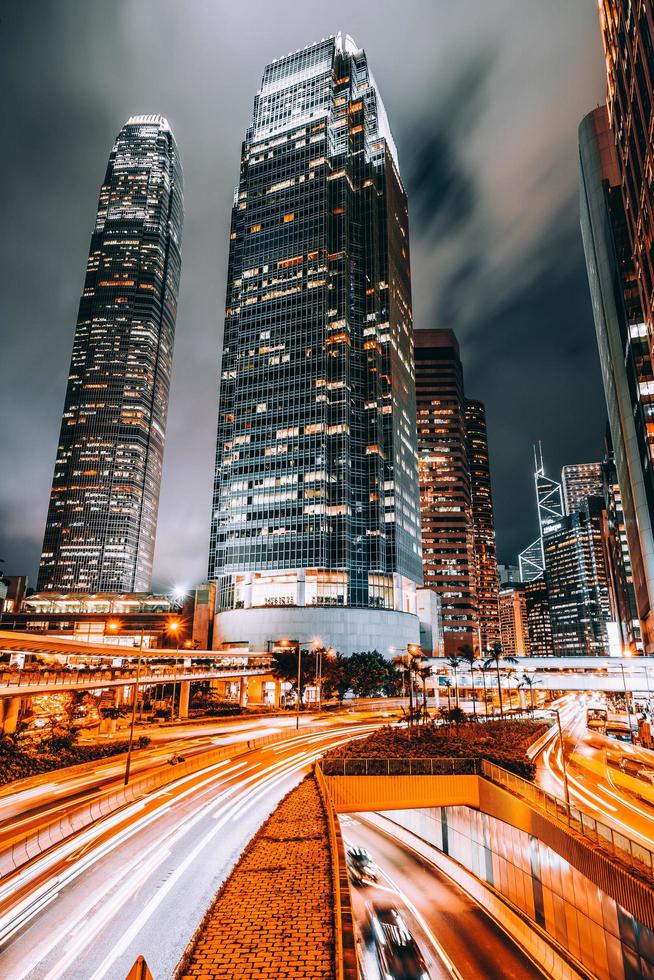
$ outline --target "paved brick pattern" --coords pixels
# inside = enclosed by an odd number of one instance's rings
[[[308,777],[287,795],[250,843],[221,889],[192,940],[177,970],[177,980],[275,980],[279,978],[335,980],[333,895],[327,823],[322,803],[313,778]]]

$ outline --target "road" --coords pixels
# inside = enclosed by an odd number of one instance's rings
[[[640,760],[644,769],[654,769],[654,753],[589,731],[586,726],[586,698],[568,696],[560,709],[571,803],[594,817],[654,851],[654,806],[640,795],[616,784],[614,780],[615,767],[622,756]],[[538,758],[536,782],[544,788],[564,799],[564,786],[560,739],[554,738]],[[614,763],[607,766],[607,759]]]
[[[0,886],[0,977],[40,979],[92,980],[124,978],[138,954],[144,954],[155,978],[170,976],[186,944],[221,884],[249,839],[287,791],[300,780],[314,758],[330,747],[352,737],[361,737],[379,724],[353,724],[343,718],[329,721],[323,734],[291,733],[280,742],[227,760],[161,788],[40,856]]]
[[[355,920],[365,943],[364,966],[367,980],[380,980],[376,957],[369,939],[369,904],[385,907],[394,906],[400,909],[410,931],[418,943],[427,963],[431,980],[454,977],[469,980],[520,980],[544,975],[475,902],[444,874],[398,839],[389,836],[358,814],[340,817],[345,843],[364,847],[372,856],[380,871],[378,883],[352,889]],[[384,820],[384,824],[392,834],[394,825]]]
[[[70,807],[107,794],[122,784],[126,756],[121,755],[79,767],[46,773],[0,788],[0,849],[6,848],[12,840],[26,835],[64,812]],[[183,725],[158,728],[139,726],[135,735],[147,733],[152,740],[152,746],[134,753],[131,769],[133,777],[166,766],[174,750],[186,758],[218,747],[295,729],[295,716],[284,716],[241,718],[216,721],[212,724],[192,722]],[[348,713],[308,714],[302,716],[301,726],[323,725],[328,728],[348,722],[353,724],[361,721],[388,720],[388,714],[357,711]],[[120,732],[115,738],[125,741],[128,732]]]

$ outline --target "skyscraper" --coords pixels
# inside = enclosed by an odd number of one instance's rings
[[[561,484],[548,477],[545,473],[542,451],[540,445],[538,453],[534,452],[535,469],[534,475],[539,527],[539,537],[519,554],[519,560],[521,579],[525,582],[533,581],[542,577],[545,570],[543,537],[551,526],[557,523],[564,513],[563,499]]]
[[[559,522],[550,525],[543,537],[545,568],[552,639],[552,652],[556,655],[606,655],[609,651],[607,625],[610,618],[607,583],[602,548],[601,513],[601,500],[596,508],[592,503],[598,498],[589,498],[588,506],[584,510],[562,517]]]
[[[654,377],[649,349],[648,328],[644,321],[621,191],[622,178],[606,107],[600,107],[585,117],[579,128],[581,225],[606,403],[633,577],[633,584],[645,649],[651,651],[654,647],[654,538],[652,518],[654,511],[654,479],[650,430],[654,429]]]
[[[642,650],[641,628],[634,589],[630,550],[628,545],[621,491],[609,432],[607,432],[603,466],[604,492],[603,534],[612,618],[617,623],[619,630],[619,640],[622,647],[633,650]]]
[[[546,580],[542,577],[525,583],[524,590],[526,610],[529,654],[535,657],[552,655],[553,651],[552,638],[552,631],[550,617],[548,592]]]
[[[470,475],[478,622],[480,649],[485,650],[500,640],[499,605],[499,587],[496,543],[485,406],[481,401],[466,399],[465,412],[468,456]]]
[[[461,645],[479,646],[473,505],[463,375],[457,339],[451,329],[416,330],[415,340],[416,386],[423,559],[425,586],[435,591],[441,599],[445,655],[455,655]],[[484,494],[480,483],[478,499]]]
[[[365,54],[350,38],[339,34],[286,56],[266,66],[242,149],[240,177],[232,214],[208,578],[218,583],[217,642],[246,641],[258,646],[284,638],[306,642],[314,636],[343,650],[398,647],[418,641],[415,590],[422,577],[421,563],[407,204],[386,114]]]
[[[164,447],[180,269],[183,216],[182,171],[176,144],[168,122],[158,114],[131,117],[115,139],[101,191],[77,322],[38,580],[39,591],[147,591],[150,585]]]
[[[525,584],[517,583],[512,586],[503,588],[499,594],[500,640],[504,654],[515,656],[525,656],[529,654],[529,642],[525,596]]]
[[[571,514],[583,509],[587,498],[593,496],[603,496],[603,484],[602,463],[592,463],[570,464],[562,467],[561,482],[564,502],[565,514]]]

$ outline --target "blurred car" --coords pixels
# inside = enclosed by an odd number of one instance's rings
[[[416,941],[411,934],[401,913],[397,908],[373,906],[370,914],[371,928],[381,976],[384,980],[430,980],[430,976],[424,959]]]
[[[348,847],[346,853],[349,876],[354,885],[364,885],[372,882],[376,882],[378,875],[377,868],[368,852],[364,849],[360,847]]]

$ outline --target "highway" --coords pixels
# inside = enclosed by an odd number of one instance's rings
[[[372,856],[380,872],[378,882],[352,889],[354,914],[364,948],[363,963],[367,980],[381,980],[369,928],[369,905],[399,908],[426,961],[431,980],[454,977],[458,980],[519,980],[545,976],[476,903],[444,874],[411,849],[403,832],[397,831],[403,839],[395,837],[396,830],[388,820],[382,823],[392,836],[379,830],[380,819],[376,817],[374,826],[363,814],[340,816],[344,843],[364,847]]]
[[[654,850],[654,805],[639,794],[616,784],[614,776],[619,759],[625,757],[641,760],[644,769],[654,769],[654,752],[612,739],[588,730],[586,726],[586,698],[569,696],[564,699],[560,710],[571,804],[649,848]],[[564,784],[560,740],[554,737],[538,758],[536,782],[545,789],[564,799]],[[644,788],[651,788],[651,784],[641,781]]]
[[[327,719],[324,735],[291,731],[283,741],[224,761],[167,785],[75,835],[39,857],[0,885],[0,976],[36,980],[94,980],[124,978],[138,954],[144,955],[155,977],[170,976],[190,936],[247,842],[287,791],[300,780],[315,758],[329,747],[353,737],[361,737],[381,722],[357,723],[342,717]],[[49,773],[49,780],[57,790],[62,780]]]

